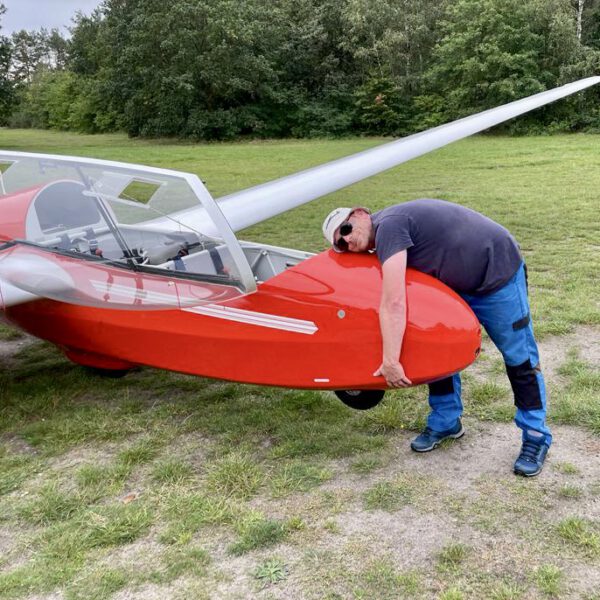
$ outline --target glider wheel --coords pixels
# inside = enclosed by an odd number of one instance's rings
[[[122,378],[131,372],[131,369],[107,369],[103,368],[93,367],[86,366],[85,368],[88,373],[95,376],[109,378],[114,379],[118,379]]]
[[[351,408],[358,410],[365,410],[373,408],[378,405],[383,398],[385,393],[385,390],[336,390],[334,393],[344,404]]]

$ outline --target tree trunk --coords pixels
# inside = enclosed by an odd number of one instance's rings
[[[577,29],[576,33],[579,41],[581,41],[582,31],[582,17],[584,8],[585,0],[578,0],[577,15],[577,24],[576,22]]]

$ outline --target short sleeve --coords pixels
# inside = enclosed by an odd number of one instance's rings
[[[408,215],[390,215],[383,218],[377,227],[375,237],[375,247],[376,253],[381,264],[384,264],[386,260],[396,254],[413,246],[414,244],[410,231],[410,220]]]

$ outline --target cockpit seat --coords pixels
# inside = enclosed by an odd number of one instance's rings
[[[42,189],[35,198],[35,211],[39,221],[41,231],[45,233],[96,225],[101,219],[100,214],[93,198],[84,194],[85,186],[80,182],[64,180],[52,182]]]

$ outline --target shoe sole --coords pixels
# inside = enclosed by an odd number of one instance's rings
[[[411,449],[416,452],[423,453],[431,451],[440,446],[442,442],[448,439],[459,439],[464,435],[465,431],[463,426],[461,426],[461,430],[455,434],[450,434],[452,435],[447,436],[435,443],[431,446],[424,449],[416,449],[411,444]]]
[[[531,473],[526,473],[515,469],[514,472],[515,475],[525,477],[534,477],[540,474],[542,470],[541,468],[535,472]]]
[[[538,470],[532,473],[526,473],[522,471],[515,469],[513,469],[514,474],[518,476],[527,477],[534,477],[540,474],[541,473],[543,469],[543,464]]]
[[[514,474],[518,476],[527,477],[534,477],[538,475],[542,472],[543,468],[543,463],[538,470],[532,473],[526,473],[522,471],[515,469],[513,469]],[[544,458],[544,462],[548,455],[548,451],[546,455]]]

